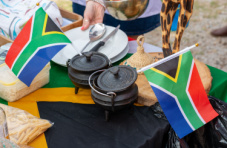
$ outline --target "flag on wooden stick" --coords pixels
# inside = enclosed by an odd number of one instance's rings
[[[8,66],[18,78],[28,86],[29,86],[34,78],[57,53],[68,44],[71,42],[45,12],[41,6],[36,12],[29,20],[24,27],[13,43],[7,54],[5,62]]]
[[[173,58],[164,62],[154,67],[144,71],[144,73],[149,82],[169,122],[179,137],[182,138],[188,134],[199,128],[216,117],[219,116],[218,115],[211,105],[209,101],[201,80],[192,55],[190,51],[187,52]]]

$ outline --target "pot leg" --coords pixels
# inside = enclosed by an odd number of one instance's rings
[[[75,87],[75,94],[77,94],[79,89],[79,87]]]
[[[105,111],[105,120],[108,121],[109,121],[110,112],[106,110]]]
[[[129,109],[131,116],[134,112],[134,108],[132,104],[129,108]]]

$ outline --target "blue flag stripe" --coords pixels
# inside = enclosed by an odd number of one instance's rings
[[[60,45],[54,45],[40,49],[39,50],[30,60],[23,69],[18,77],[18,78],[28,86],[30,86],[31,83],[35,77],[46,65],[60,50],[66,46],[66,44]]]
[[[185,119],[178,106],[177,103],[174,98],[165,92],[164,92],[153,85],[151,85],[152,88],[156,96],[157,97],[160,104],[168,120],[174,130],[177,134],[179,138],[182,138],[188,134],[192,132],[193,132],[193,130]]]

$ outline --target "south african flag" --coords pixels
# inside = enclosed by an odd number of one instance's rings
[[[197,70],[194,60],[190,51],[185,53],[164,63],[152,68],[147,70],[144,72],[164,112],[169,122],[179,137],[181,138],[192,132],[218,116],[218,115],[211,106]]]
[[[29,20],[24,27],[13,43],[7,54],[5,62],[17,77],[29,87],[34,78],[57,53],[69,43],[71,42],[45,12],[41,6],[36,12]]]

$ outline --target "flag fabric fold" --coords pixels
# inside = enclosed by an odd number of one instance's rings
[[[218,116],[218,115],[212,107],[209,101],[201,80],[197,69],[191,53],[190,51],[187,52],[179,56],[161,64],[157,66],[144,71],[144,73],[150,84],[169,122],[179,137],[182,138],[205,124],[213,119]]]
[[[18,78],[28,86],[29,86],[34,78],[57,53],[68,44],[71,42],[45,12],[41,6],[36,12],[29,20],[24,27],[13,43],[7,54],[5,62],[8,66]]]

